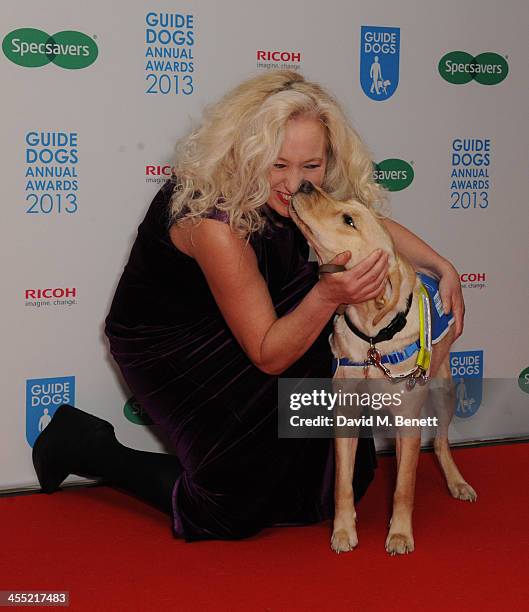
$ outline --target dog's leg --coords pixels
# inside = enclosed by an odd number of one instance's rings
[[[331,547],[336,553],[352,551],[357,545],[358,540],[356,528],[356,514],[354,502],[353,482],[355,459],[359,438],[355,437],[359,428],[335,427],[335,491],[334,495],[335,505],[335,512],[331,542]],[[356,389],[357,379],[346,378],[343,369],[339,368],[333,381],[333,391],[352,392]],[[361,412],[359,408],[340,407],[335,413],[348,417],[358,417]]]
[[[354,503],[354,493],[352,483],[353,479],[355,458],[358,442],[358,438],[335,438],[335,447],[336,466],[335,475],[335,512],[331,542],[331,547],[336,553],[352,551],[357,545],[358,541],[356,529],[356,513]]]
[[[396,486],[393,499],[393,508],[389,531],[385,545],[387,552],[393,555],[414,552],[414,542],[412,526],[412,518],[414,499],[416,472],[420,449],[420,434],[413,438],[408,434],[404,436],[397,434],[398,469]]]
[[[397,478],[393,501],[393,508],[388,535],[385,543],[386,551],[392,555],[413,552],[414,548],[414,541],[412,523],[417,465],[419,457],[421,440],[419,427],[403,427],[396,431]],[[428,390],[424,387],[416,388],[412,391],[405,392],[406,404],[397,412],[406,418],[418,418]]]
[[[474,489],[464,479],[455,463],[450,450],[448,438],[448,428],[455,411],[455,386],[451,376],[448,356],[440,366],[435,378],[431,381],[430,392],[430,398],[438,419],[438,423],[434,446],[435,453],[445,477],[449,491],[454,498],[473,502],[477,500],[477,495]]]

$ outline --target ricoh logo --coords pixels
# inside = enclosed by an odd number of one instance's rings
[[[439,62],[438,67],[439,72],[443,79],[452,84],[465,84],[473,80],[484,85],[495,85],[501,82],[507,77],[509,70],[508,64],[505,58],[495,53],[490,52],[482,53],[474,57],[467,52],[459,51],[454,51],[444,55]]]
[[[484,366],[483,355],[483,350],[470,350],[472,351],[450,352],[450,364],[452,376],[456,387],[456,415],[461,418],[467,418],[473,416],[479,409],[482,399],[482,387]]]
[[[79,204],[77,194],[79,187],[78,173],[79,155],[79,138],[76,132],[30,130],[25,135],[25,161],[26,165],[25,174],[26,181],[25,186],[27,207],[25,213],[30,214],[73,214],[77,212]]]
[[[145,21],[145,39],[146,47],[145,56],[146,60],[145,67],[147,86],[145,93],[149,94],[174,95],[191,95],[194,90],[193,74],[196,68],[194,53],[196,40],[195,35],[195,22],[194,15],[151,11],[146,14]]]
[[[492,144],[490,138],[455,138],[452,142],[450,156],[451,154],[450,193],[451,202],[450,209],[465,209],[482,210],[488,208],[489,202],[490,179],[492,156]]]
[[[406,188],[413,182],[414,176],[414,171],[411,164],[401,159],[391,158],[375,164],[373,174],[375,181],[383,186],[389,191],[399,191]]]
[[[2,45],[3,52],[8,59],[19,66],[34,68],[43,66],[50,63],[66,69],[84,69],[94,63],[98,55],[98,48],[94,40],[85,34],[75,31],[61,31],[51,36],[42,30],[31,28],[21,28],[11,32],[4,37]]]
[[[165,164],[167,165],[145,165],[145,181],[148,183],[152,183],[163,184],[174,174],[172,166]]]
[[[72,306],[77,304],[77,288],[73,287],[58,287],[54,288],[34,289],[25,289],[25,306],[35,308],[62,306]]]
[[[482,289],[487,287],[486,273],[482,272],[477,273],[464,273],[460,275],[460,279],[461,285],[464,289]]]
[[[75,404],[75,376],[66,376],[53,378],[30,379],[26,381],[26,438],[31,447],[38,436],[49,423],[58,407],[62,404]]]
[[[263,50],[256,50],[257,68],[266,69],[272,69],[299,70],[301,61],[301,53],[297,51]]]
[[[371,100],[380,101],[388,99],[394,94],[398,86],[399,80],[400,34],[400,28],[373,26],[361,26],[360,72],[360,80],[363,91]]]

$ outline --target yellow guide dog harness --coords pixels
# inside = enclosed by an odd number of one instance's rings
[[[381,370],[386,378],[395,381],[406,379],[406,384],[409,389],[413,389],[416,383],[425,384],[428,379],[428,371],[430,366],[432,349],[431,334],[431,319],[430,302],[428,294],[424,286],[421,281],[419,289],[419,320],[420,324],[419,335],[419,349],[417,353],[415,366],[407,372],[399,374],[392,374],[390,370],[382,363],[383,358],[380,352],[375,346],[375,342],[370,342],[370,347],[367,352],[367,358],[364,364],[364,375],[367,379],[370,366],[374,366]]]
[[[354,362],[346,358],[335,359],[333,365],[333,372],[339,366],[364,367],[364,378],[368,377],[369,368],[373,366],[381,370],[385,377],[395,382],[405,380],[408,389],[413,389],[416,383],[425,384],[428,380],[428,372],[430,367],[432,350],[432,324],[430,298],[424,284],[420,280],[419,289],[419,339],[403,349],[387,355],[382,355],[376,347],[376,343],[389,340],[406,326],[406,316],[409,311],[413,297],[413,293],[408,297],[406,311],[398,313],[391,322],[374,337],[370,337],[359,330],[350,320],[345,311],[341,312],[349,329],[359,337],[369,343],[366,359],[363,363]],[[406,360],[415,353],[417,353],[415,365],[407,372],[399,374],[393,374],[385,364],[395,364]],[[320,273],[332,273],[345,270],[344,266],[339,266],[332,264],[325,264],[319,267]]]

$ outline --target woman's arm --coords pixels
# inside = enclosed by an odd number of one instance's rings
[[[452,264],[440,255],[421,239],[403,226],[392,220],[386,219],[383,222],[393,238],[396,248],[400,252],[411,262],[415,269],[437,277],[440,281],[439,287],[444,311],[447,315],[451,310],[455,318],[455,326],[456,338],[462,334],[464,323],[465,306],[458,272]]]
[[[352,269],[345,272],[324,276],[308,293],[295,309],[283,317],[278,318],[266,283],[259,270],[256,256],[252,247],[231,231],[228,225],[214,220],[206,219],[193,228],[172,230],[171,236],[177,247],[185,242],[188,254],[196,259],[202,270],[223,316],[242,348],[254,364],[264,372],[275,375],[280,374],[303,355],[314,342],[340,303],[355,303],[376,297],[380,292],[387,275],[387,257],[381,253],[374,253]],[[350,253],[338,255],[334,263],[344,264],[350,257]],[[185,232],[189,232],[189,239],[185,241]]]

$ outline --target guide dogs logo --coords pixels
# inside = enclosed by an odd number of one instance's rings
[[[400,33],[400,28],[395,28],[375,26],[361,26],[360,80],[363,91],[370,99],[378,101],[385,100],[392,96],[397,88],[399,81]]]
[[[26,381],[26,438],[31,447],[33,447],[35,440],[49,423],[58,407],[62,404],[75,404],[75,377],[71,376],[61,377],[37,379],[30,379]]]
[[[31,28],[22,28],[13,31],[6,35],[2,44],[2,48],[6,57],[15,64],[25,67],[40,67],[52,63],[66,69],[82,69],[94,63],[98,55],[98,48],[94,40],[85,34],[75,31],[62,31],[51,36],[42,30]]]
[[[461,51],[454,51],[444,55],[439,62],[438,67],[439,72],[443,79],[452,84],[465,84],[473,80],[484,85],[494,85],[499,83],[505,79],[509,71],[508,63],[505,58],[495,53],[490,52],[482,53],[474,57],[468,53]]]
[[[452,376],[456,387],[456,415],[461,418],[467,418],[473,416],[479,409],[482,399],[483,365],[483,350],[472,350],[474,351],[450,352],[450,364]]]

